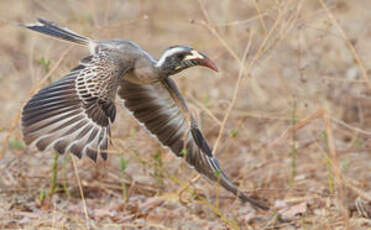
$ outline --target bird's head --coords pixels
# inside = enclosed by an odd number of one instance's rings
[[[217,68],[213,61],[212,61],[205,55],[198,51],[197,51],[190,47],[184,46],[171,46],[163,52],[163,53],[156,64],[156,67],[163,73],[167,75],[173,75],[181,71],[190,67],[199,65],[202,66],[207,67],[217,72]]]

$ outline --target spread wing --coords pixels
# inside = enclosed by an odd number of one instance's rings
[[[254,206],[267,210],[268,207],[253,199],[238,190],[237,188],[222,170],[218,162],[214,157],[207,143],[187,107],[183,98],[172,79],[167,78],[163,81],[150,85],[141,85],[122,80],[118,93],[119,97],[124,100],[124,104],[127,109],[132,112],[135,118],[141,123],[165,146],[169,147],[177,156],[185,158],[187,162],[199,172],[214,181],[218,181],[224,188],[240,197],[241,200],[250,202]]]
[[[24,138],[26,144],[31,144],[35,143],[36,147],[41,151],[51,147],[61,154],[70,151],[77,156],[81,158],[82,154],[86,154],[95,161],[99,152],[104,160],[107,158],[108,137],[110,136],[110,124],[115,120],[116,109],[114,103],[114,99],[117,89],[119,76],[124,72],[122,66],[116,64],[112,58],[104,53],[100,53],[93,56],[89,56],[82,59],[79,65],[75,68],[66,76],[43,89],[33,96],[23,109],[22,118],[22,123]]]

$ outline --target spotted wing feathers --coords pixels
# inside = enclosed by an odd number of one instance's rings
[[[80,157],[85,154],[95,161],[99,152],[103,159],[107,159],[107,153],[108,141],[110,134],[110,124],[115,120],[116,110],[114,103],[114,95],[111,91],[116,91],[118,75],[119,71],[111,61],[106,56],[90,56],[83,59],[79,66],[73,69],[71,73],[35,94],[23,109],[22,120],[24,139],[27,144],[35,144],[37,148],[41,151],[51,147],[61,154],[70,151],[77,156]]]

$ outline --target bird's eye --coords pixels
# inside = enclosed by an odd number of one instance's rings
[[[185,56],[185,54],[181,53],[179,55],[178,53],[176,57],[180,60],[183,60]]]

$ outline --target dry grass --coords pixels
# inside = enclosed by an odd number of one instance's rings
[[[113,0],[57,1],[0,1],[0,83],[0,97],[3,111],[0,122],[0,229],[274,229],[371,229],[371,94],[368,76],[371,68],[370,13],[371,1],[319,0],[278,1],[237,0],[213,1],[209,0],[189,1],[125,1]],[[192,108],[199,116],[205,134],[226,172],[239,184],[241,189],[270,204],[273,212],[258,212],[241,203],[230,194],[199,176],[182,161],[160,147],[123,109],[119,111],[113,130],[113,140],[109,160],[95,165],[87,157],[79,161],[68,156],[59,157],[56,193],[52,197],[48,195],[52,182],[54,152],[40,153],[24,146],[19,122],[21,109],[33,92],[66,74],[88,51],[43,37],[15,26],[12,22],[34,22],[36,17],[44,17],[95,39],[121,38],[134,41],[156,57],[169,45],[186,44],[203,51],[217,63],[222,72],[218,75],[201,68],[193,68],[174,77]]]

